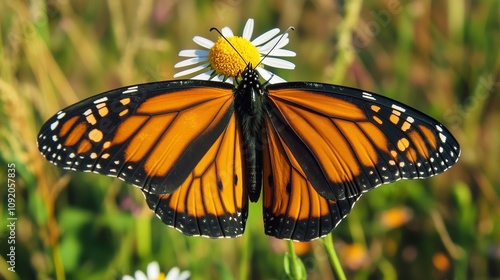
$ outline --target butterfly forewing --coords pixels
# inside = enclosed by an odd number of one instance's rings
[[[289,164],[295,169],[294,173],[301,174],[303,180],[275,180],[276,174],[273,164],[263,164],[272,170],[264,170],[264,174],[271,175],[272,183],[264,184],[264,210],[267,220],[299,220],[300,215],[291,211],[285,212],[274,204],[286,205],[292,202],[299,204],[293,207],[309,206],[307,202],[294,199],[292,194],[303,189],[304,179],[329,203],[336,203],[338,207],[333,209],[332,217],[343,217],[349,213],[356,200],[365,192],[379,185],[402,179],[426,178],[441,173],[450,167],[458,160],[460,149],[456,140],[440,123],[429,117],[396,101],[374,94],[354,89],[325,84],[309,83],[288,83],[269,86],[266,129],[268,134],[266,148],[270,155],[267,160],[273,163],[274,159],[288,155]],[[267,222],[266,232],[273,230],[272,236],[289,238],[289,235],[275,230],[275,223]],[[324,235],[320,229],[315,235],[305,234],[303,239],[290,237],[302,241],[319,237]],[[276,188],[285,191],[286,195],[274,195]],[[324,215],[311,213],[311,218],[322,219]],[[287,148],[283,149],[273,148],[280,145]]]
[[[153,83],[118,89],[95,96],[60,111],[43,126],[38,137],[38,146],[43,155],[51,162],[63,168],[80,171],[88,171],[118,177],[151,193],[162,194],[171,193],[186,179],[189,173],[224,130],[233,114],[232,107],[232,87],[219,83],[186,81]]]

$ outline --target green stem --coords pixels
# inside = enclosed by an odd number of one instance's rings
[[[59,279],[64,280],[65,278],[64,268],[62,260],[59,249],[59,244],[57,244],[53,246],[53,251],[54,265],[57,279]]]
[[[346,280],[346,277],[335,250],[333,242],[333,238],[330,234],[326,237],[321,239],[324,245],[332,265],[337,278],[341,280]]]
[[[305,267],[300,259],[295,253],[293,242],[292,240],[288,240],[287,243],[288,247],[288,251],[285,257],[285,270],[290,279],[292,279],[301,280],[306,279],[307,275]]]
[[[288,250],[289,256],[290,254],[291,267],[291,271],[292,275],[298,275],[300,274],[300,270],[299,265],[297,259],[298,258],[295,252],[292,240],[287,240]]]
[[[239,279],[244,280],[248,279],[250,254],[251,252],[250,247],[249,249],[250,244],[249,239],[249,234],[245,234],[247,235],[243,235],[242,239],[243,243],[242,250],[242,257],[240,261]]]

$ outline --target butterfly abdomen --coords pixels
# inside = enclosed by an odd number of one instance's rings
[[[243,133],[245,167],[248,186],[249,197],[252,202],[256,202],[259,198],[262,185],[262,151],[261,147],[262,137],[262,127],[264,115],[265,99],[262,85],[259,81],[257,72],[249,67],[242,73],[242,79],[234,92],[234,107],[237,118]]]

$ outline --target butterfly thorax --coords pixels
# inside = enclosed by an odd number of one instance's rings
[[[249,65],[241,74],[241,80],[239,81],[234,93],[235,100],[234,101],[235,111],[239,118],[240,119],[245,136],[254,136],[260,133],[264,114],[264,105],[266,100],[264,94],[264,90],[262,85],[259,80],[259,73]]]
[[[258,200],[260,193],[262,182],[262,152],[261,148],[262,132],[262,126],[264,115],[264,111],[266,99],[263,86],[260,82],[258,72],[249,64],[241,75],[241,79],[238,83],[238,85],[234,92],[234,106],[235,112],[242,129],[243,135],[244,151],[246,175],[249,183],[249,194],[250,200],[254,202]]]

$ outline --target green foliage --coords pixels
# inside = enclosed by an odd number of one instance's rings
[[[275,27],[295,26],[296,31],[291,33],[289,48],[297,52],[295,71],[280,70],[277,74],[289,80],[333,82],[377,92],[413,106],[443,122],[454,134],[462,146],[462,156],[458,164],[444,174],[428,180],[404,181],[381,187],[363,196],[351,213],[333,233],[339,261],[348,279],[388,278],[428,279],[459,278],[482,279],[500,277],[500,179],[498,171],[499,145],[500,70],[499,54],[500,42],[499,1],[295,1],[293,5],[278,1],[82,1],[26,1],[9,0],[0,2],[0,203],[0,279],[113,279],[142,270],[152,261],[157,261],[163,273],[175,266],[191,271],[191,279],[283,279],[298,267],[299,278],[324,279],[334,278],[330,249],[317,240],[298,253],[301,263],[287,252],[287,242],[266,237],[263,232],[261,202],[252,205],[245,235],[239,239],[222,240],[188,237],[162,224],[145,205],[140,191],[118,180],[93,174],[62,171],[42,158],[36,146],[36,136],[42,123],[62,108],[90,96],[116,87],[172,78],[179,50],[197,48],[191,38],[196,35],[215,39],[209,28],[228,26],[240,34],[247,17],[255,18],[254,36]],[[8,270],[8,238],[7,166],[12,163],[16,165],[16,275]]]

